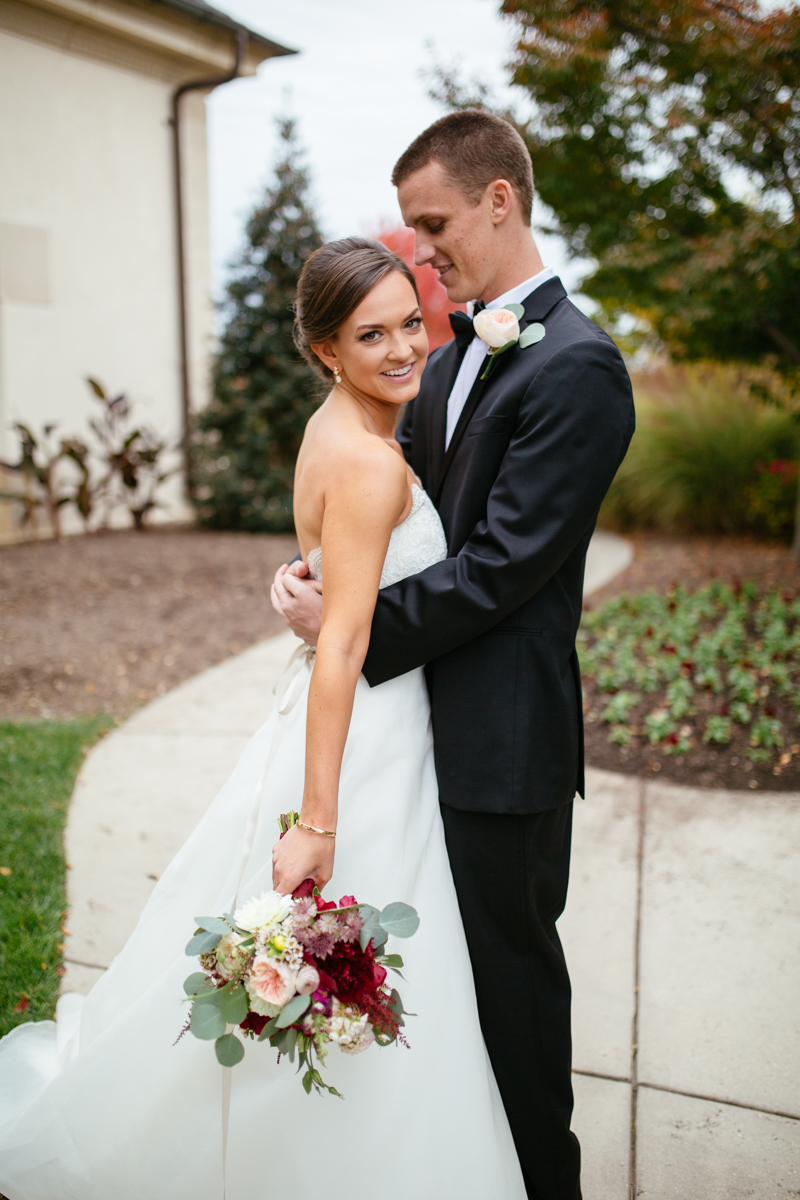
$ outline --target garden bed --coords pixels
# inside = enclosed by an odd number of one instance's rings
[[[800,599],[794,589],[760,591],[754,582],[728,584],[717,580],[691,592],[680,584],[665,594],[652,591],[618,595],[586,613],[578,639],[584,685],[587,759],[592,765],[643,775],[655,775],[707,787],[800,789],[800,686]]]

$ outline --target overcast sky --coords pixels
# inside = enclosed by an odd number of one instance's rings
[[[371,0],[216,0],[217,7],[300,54],[267,60],[255,76],[218,88],[208,99],[214,284],[217,296],[226,277],[226,265],[241,244],[244,221],[270,179],[276,151],[275,115],[287,111],[296,118],[312,176],[315,206],[325,237],[333,238],[355,233],[375,234],[383,222],[401,223],[390,175],[393,163],[411,139],[445,111],[428,96],[429,83],[421,74],[435,63],[459,66],[464,77],[477,76],[494,88],[499,99],[525,101],[506,88],[506,66],[512,55],[513,25],[499,16],[497,0],[405,0],[402,4]],[[560,241],[539,238],[544,260],[563,274],[567,287],[573,286],[581,270],[567,264]]]

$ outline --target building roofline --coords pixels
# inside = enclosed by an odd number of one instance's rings
[[[292,55],[299,52],[265,37],[201,0],[150,0],[150,2],[181,13],[194,19],[234,33],[246,32],[251,43],[265,51],[268,57]]]

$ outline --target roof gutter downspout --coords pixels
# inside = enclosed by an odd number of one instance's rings
[[[172,95],[170,123],[173,135],[173,158],[177,256],[181,406],[182,420],[181,444],[184,467],[184,487],[187,498],[191,501],[193,492],[191,473],[191,423],[192,409],[190,387],[185,234],[182,155],[181,151],[180,102],[184,94],[197,90],[209,90],[236,79],[240,74],[248,48],[249,36],[247,29],[242,28],[237,31],[235,61],[230,73],[218,77],[187,82],[176,88]]]

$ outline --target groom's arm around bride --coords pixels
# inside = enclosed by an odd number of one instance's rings
[[[379,592],[364,673],[372,687],[425,663],[431,704],[436,764],[448,850],[468,936],[484,1033],[530,1195],[538,1200],[575,1200],[580,1196],[578,1143],[569,1129],[571,1113],[569,979],[554,924],[565,906],[573,796],[584,789],[581,695],[575,637],[580,619],[585,556],[601,502],[627,449],[635,425],[628,373],[613,341],[569,302],[560,280],[543,266],[529,228],[533,186],[529,155],[513,127],[486,113],[466,112],[445,117],[420,136],[399,159],[393,176],[405,222],[416,231],[416,262],[431,262],[454,302],[483,301],[488,308],[521,305],[521,343],[503,352],[486,372],[485,348],[462,319],[456,338],[431,355],[418,396],[407,408],[397,434],[406,458],[437,505],[448,540],[449,558]],[[296,629],[313,620],[314,600],[295,582],[279,589],[282,607]],[[498,1012],[508,1012],[507,1028],[497,1023]]]

